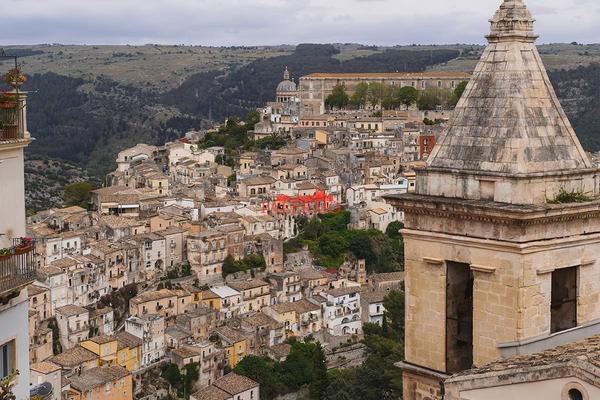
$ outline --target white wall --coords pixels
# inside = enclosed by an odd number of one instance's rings
[[[0,345],[15,339],[16,345],[16,363],[19,374],[16,385],[14,387],[13,392],[18,400],[29,398],[29,385],[30,381],[29,360],[29,338],[28,313],[28,303],[27,290],[23,289],[18,297],[10,301],[8,305],[0,307]]]
[[[25,236],[25,210],[24,171],[23,148],[7,149],[7,145],[0,144],[0,181],[2,185],[0,200],[0,248],[10,247],[11,243],[11,238],[16,238]]]

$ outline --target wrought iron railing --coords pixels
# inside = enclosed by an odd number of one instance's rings
[[[9,254],[0,255],[0,295],[1,295],[27,285],[35,280],[36,268],[35,263],[34,246],[34,242],[22,243],[20,240],[15,242],[14,246],[8,250],[10,250]]]

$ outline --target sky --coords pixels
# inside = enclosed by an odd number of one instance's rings
[[[310,43],[356,43],[382,45],[425,44],[484,43],[484,35],[490,30],[488,21],[502,0],[161,0],[0,0],[3,16],[0,26],[0,45],[51,43],[74,44],[144,44],[148,43],[208,45],[268,45]],[[536,28],[541,43],[565,42],[600,43],[600,0],[524,0],[537,19]]]

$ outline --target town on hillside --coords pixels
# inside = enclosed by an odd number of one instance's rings
[[[115,170],[107,174],[103,188],[84,183],[70,185],[65,193],[66,207],[48,209],[26,216],[23,177],[24,152],[36,134],[27,130],[27,93],[19,90],[26,77],[17,66],[4,77],[13,90],[0,94],[0,174],[4,190],[0,200],[0,390],[5,399],[92,400],[271,400],[275,399],[348,400],[445,400],[534,399],[587,400],[600,398],[599,210],[598,162],[584,152],[554,92],[535,46],[534,19],[521,0],[505,0],[492,19],[489,44],[473,74],[438,71],[391,73],[314,73],[294,80],[288,68],[273,93],[273,101],[243,116],[229,118],[212,129],[192,131],[179,139],[157,145],[141,143],[118,152]]]

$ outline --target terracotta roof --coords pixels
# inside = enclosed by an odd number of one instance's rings
[[[333,289],[328,291],[328,295],[329,294],[335,297],[339,297],[355,293],[359,293],[361,289],[360,287],[343,287],[341,288]]]
[[[227,400],[232,398],[232,395],[215,386],[211,385],[204,388],[193,394],[189,397],[198,400]]]
[[[361,292],[361,301],[371,304],[376,303],[382,303],[389,292],[385,290],[378,290],[376,291],[369,290]]]
[[[466,377],[475,378],[479,376],[502,375],[506,374],[517,375],[531,371],[549,368],[555,371],[564,370],[563,366],[579,366],[582,371],[592,371],[600,368],[600,335],[596,335],[580,341],[552,348],[535,354],[512,357],[493,362],[483,367],[465,371],[452,376],[449,380],[456,381],[462,380]]]
[[[98,358],[96,354],[80,346],[73,347],[75,348],[67,350],[62,353],[50,358],[49,362],[50,361],[64,368],[72,368],[86,362],[94,360]]]
[[[107,366],[95,368],[85,371],[81,375],[70,377],[71,387],[76,389],[81,392],[86,392],[111,382],[117,381],[131,375],[131,373],[126,369],[117,365],[112,366]]]
[[[63,315],[68,317],[83,314],[89,314],[88,310],[82,307],[71,304],[64,306],[56,309],[55,312],[56,312]]]
[[[187,358],[200,356],[202,354],[202,350],[200,348],[192,346],[184,346],[177,349],[171,350],[171,353],[173,353],[182,358]]]
[[[115,337],[118,342],[118,349],[121,349],[125,347],[134,348],[142,346],[143,340],[127,332],[122,331],[116,334]]]
[[[131,303],[135,304],[139,304],[162,299],[170,297],[177,297],[176,293],[170,290],[166,289],[162,289],[157,291],[151,291],[143,293],[131,299]]]
[[[51,362],[47,361],[41,361],[43,362],[34,363],[30,365],[30,369],[33,371],[43,374],[48,374],[56,371],[61,370],[61,367]]]
[[[272,309],[279,313],[296,312],[297,314],[301,314],[313,311],[321,310],[319,306],[305,299],[300,300],[295,302],[287,302],[276,304],[271,306]]]
[[[213,385],[232,395],[236,395],[252,389],[258,387],[259,385],[258,383],[244,376],[239,375],[235,373],[231,373],[219,379]]]
[[[223,326],[218,328],[217,327],[216,331],[221,337],[228,341],[232,343],[237,343],[246,340],[246,337],[239,331],[235,329],[231,328],[227,326]]]
[[[243,318],[243,322],[253,327],[265,326],[269,326],[270,328],[274,328],[282,326],[282,325],[272,318],[262,312],[259,312],[252,315]]]
[[[252,280],[228,282],[228,286],[229,286],[234,289],[241,292],[241,291],[246,290],[263,287],[264,286],[269,286],[269,283],[263,281],[259,279],[250,279]],[[269,293],[264,293],[267,294]]]

